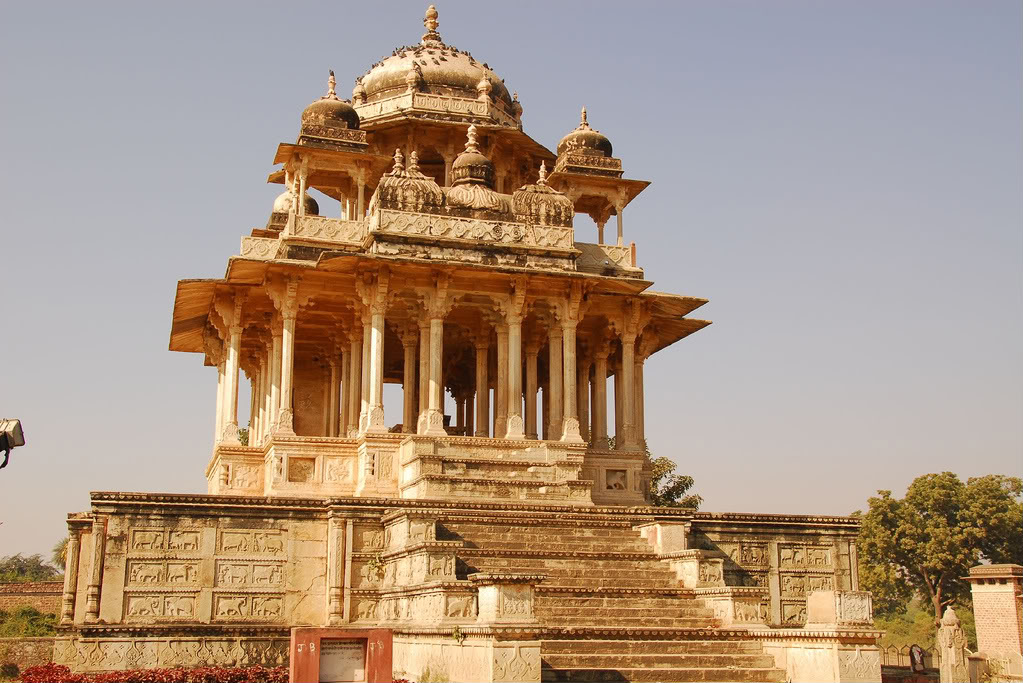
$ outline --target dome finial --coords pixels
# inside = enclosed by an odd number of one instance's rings
[[[391,175],[401,175],[404,173],[403,158],[400,148],[396,148],[394,156],[394,166],[392,170]]]
[[[329,70],[328,87],[327,93],[325,96],[326,99],[338,99],[336,93],[336,81],[335,76],[333,70]]]
[[[467,141],[465,151],[478,153],[479,151],[477,144],[477,134],[475,125],[470,125],[467,134]]]
[[[435,6],[431,4],[426,11],[423,22],[427,31],[422,37],[422,43],[435,42],[442,43],[440,34],[436,30],[439,24],[438,20],[438,12]]]
[[[539,185],[546,185],[547,176],[547,172],[545,162],[541,160],[541,165],[539,171],[539,175],[537,183]]]
[[[587,116],[587,110],[584,105],[581,110],[581,120],[579,128],[583,128],[587,129],[590,127],[588,123]]]

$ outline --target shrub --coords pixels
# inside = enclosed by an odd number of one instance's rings
[[[20,671],[18,665],[12,662],[8,662],[0,665],[0,679],[14,679],[18,676]]]

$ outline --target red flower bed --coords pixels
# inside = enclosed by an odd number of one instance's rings
[[[22,672],[19,680],[23,683],[287,683],[289,679],[288,667],[276,667],[270,668],[259,666],[240,668],[204,667],[185,669],[171,669],[165,668],[133,670],[104,673],[72,673],[68,667],[51,663],[46,665],[31,667]]]

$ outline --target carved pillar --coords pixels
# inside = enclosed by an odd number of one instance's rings
[[[429,319],[425,317],[418,321],[419,331],[419,370],[418,393],[418,406],[419,412],[417,424],[417,434],[426,434],[427,425],[426,421],[429,404],[429,364],[430,342],[430,328]]]
[[[286,434],[294,434],[293,396],[294,376],[294,353],[297,306],[291,306],[282,312],[283,323],[282,328],[281,381],[279,421],[279,430]]]
[[[338,380],[339,370],[336,355],[332,354],[327,359],[329,375],[328,376],[328,391],[326,405],[326,436],[331,437],[336,435],[338,412]]]
[[[562,363],[562,327],[556,323],[551,325],[549,337],[549,381],[550,395],[549,400],[545,400],[545,404],[548,414],[548,429],[545,437],[549,440],[556,440],[561,438],[563,400],[562,391],[563,374]]]
[[[635,404],[634,408],[635,416],[635,437],[637,445],[641,447],[645,444],[645,428],[643,375],[645,362],[645,357],[637,354],[635,361],[634,378],[634,388]]]
[[[381,303],[373,307],[372,314],[371,341],[371,366],[369,396],[369,417],[367,425],[367,431],[376,432],[387,432],[383,403],[383,375],[384,353],[384,307]]]
[[[270,433],[278,427],[280,415],[280,396],[282,377],[283,340],[283,321],[279,315],[275,315],[272,323],[271,360],[271,367],[270,408],[271,412],[270,421]]]
[[[606,394],[607,380],[607,361],[609,349],[605,341],[594,349],[594,388],[592,436],[592,443],[594,448],[602,450],[607,449],[607,398]]]
[[[401,338],[404,354],[403,399],[403,410],[402,429],[403,433],[415,433],[416,413],[416,355],[418,339],[418,328],[413,324],[403,330]]]
[[[233,444],[240,443],[238,436],[238,427],[237,410],[241,340],[242,328],[239,321],[231,324],[229,330],[229,339],[226,363],[225,396],[226,404],[224,412],[224,432],[221,439],[226,443]]]
[[[591,362],[589,358],[582,358],[577,361],[578,370],[577,373],[577,410],[580,434],[583,441],[589,442],[590,436],[589,399],[590,401],[589,378],[589,374],[591,366]]]
[[[622,375],[620,362],[616,361],[614,367],[614,392],[615,414],[615,450],[624,450],[624,387],[622,383]]]
[[[620,200],[616,202],[617,224],[617,246],[624,246],[623,237],[623,219],[624,201]]]
[[[364,220],[365,216],[365,179],[366,173],[364,169],[360,168],[356,177],[357,187],[357,214],[356,219],[360,221]]]
[[[80,541],[80,532],[78,528],[69,524],[69,536],[66,548],[65,571],[62,601],[61,624],[69,624],[74,620],[75,601],[77,590],[79,563]]]
[[[598,244],[604,245],[604,232],[606,221],[606,219],[597,222],[598,234]]]
[[[436,311],[431,312],[430,325],[429,390],[429,404],[427,412],[426,435],[447,436],[443,426],[443,393],[442,370],[443,346],[443,328],[444,320],[441,313]]]
[[[350,341],[348,341],[349,345],[348,350],[344,351],[341,357],[340,417],[338,435],[341,437],[347,437],[350,423],[351,384],[351,360]],[[343,338],[342,345],[346,342],[345,338]]]
[[[342,624],[344,613],[344,601],[343,591],[344,587],[345,547],[345,519],[339,515],[335,515],[334,511],[329,511],[328,516],[327,543],[327,582],[328,604],[327,614],[328,624]]]
[[[538,388],[537,367],[538,345],[532,338],[526,347],[526,378],[525,401],[525,438],[536,440],[538,436],[537,421],[537,392]]]
[[[93,623],[98,621],[101,593],[106,534],[106,518],[98,516],[93,519],[92,529],[93,539],[93,548],[91,572],[86,597],[86,608],[85,621]]]
[[[270,420],[269,400],[271,379],[270,378],[270,364],[268,358],[269,353],[263,337],[263,350],[260,357],[260,376],[261,380],[259,398],[259,424],[258,445],[262,446],[265,442],[268,431],[268,427]]]
[[[224,429],[225,396],[226,374],[226,360],[221,360],[217,365],[218,375],[217,398],[215,426],[215,435],[214,444],[220,443],[223,437]]]
[[[476,425],[475,436],[484,438],[489,436],[489,385],[487,376],[489,360],[489,347],[487,338],[490,332],[487,327],[485,335],[482,331],[475,342],[476,358]]]
[[[299,216],[305,216],[305,198],[307,189],[308,173],[308,157],[303,157],[300,162],[299,177],[299,193],[296,199],[297,211]]]
[[[363,433],[368,429],[369,407],[369,388],[372,365],[371,353],[372,349],[372,314],[369,310],[364,308],[361,315],[362,327],[361,362],[360,393],[359,432]]]
[[[541,416],[540,425],[542,428],[542,436],[543,440],[551,440],[550,429],[550,417],[549,413],[550,401],[550,387],[549,382],[542,384],[541,403]]]
[[[576,328],[577,320],[569,318],[562,323],[564,364],[563,365],[563,390],[564,408],[562,434],[561,439],[567,442],[581,442],[580,426],[578,416],[578,402],[576,390],[577,369],[576,364]]]
[[[525,439],[524,425],[522,413],[523,400],[522,393],[522,332],[521,328],[522,318],[516,313],[510,313],[507,317],[507,341],[508,347],[507,370],[508,380],[506,438],[511,439]]]
[[[465,419],[464,421],[466,429],[465,434],[467,436],[472,436],[474,429],[474,400],[475,392],[471,391],[466,392],[465,405]]]
[[[497,374],[495,392],[495,415],[494,438],[505,438],[507,433],[508,411],[508,340],[508,326],[502,322],[497,324]]]
[[[624,393],[623,406],[623,421],[624,447],[629,450],[637,449],[635,423],[635,410],[636,406],[635,391],[636,387],[635,378],[635,334],[626,332],[622,337],[622,368],[621,373]]]
[[[360,317],[356,313],[349,339],[349,370],[347,395],[348,399],[347,433],[349,437],[357,435],[358,430],[358,422],[360,415],[362,379],[362,344],[364,335]]]
[[[454,397],[455,409],[455,427],[460,435],[464,433],[465,423],[465,410],[466,400],[464,395],[460,394]]]

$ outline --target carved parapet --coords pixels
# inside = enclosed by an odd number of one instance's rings
[[[241,240],[241,256],[245,258],[260,260],[272,260],[276,255],[281,242],[276,238],[269,238],[244,236]]]
[[[364,222],[308,215],[297,217],[291,237],[306,240],[361,247],[367,234]]]
[[[676,574],[683,587],[690,588],[724,587],[724,555],[718,552],[703,550],[685,550],[677,552],[662,554],[660,559],[667,561]]]
[[[866,591],[815,591],[810,593],[807,600],[807,628],[868,628],[873,625],[871,593]]]
[[[581,252],[576,261],[576,269],[580,271],[602,273],[609,269],[616,270],[635,271],[636,276],[641,276],[642,270],[636,267],[633,256],[634,252],[632,246],[623,246],[575,242],[575,248]]]
[[[470,99],[462,97],[415,91],[368,103],[357,104],[355,108],[363,123],[389,118],[410,110],[421,112],[428,118],[447,121],[454,115],[464,117],[490,119],[498,124],[521,128],[520,122],[490,100]]]
[[[445,216],[380,209],[371,217],[370,232],[378,234],[392,234],[432,241],[443,241],[474,246],[481,243],[528,249],[574,251],[574,230],[570,227],[529,225],[524,223]]]
[[[401,550],[421,544],[436,541],[436,519],[433,515],[402,511],[382,518],[384,526],[384,546],[387,551]]]

